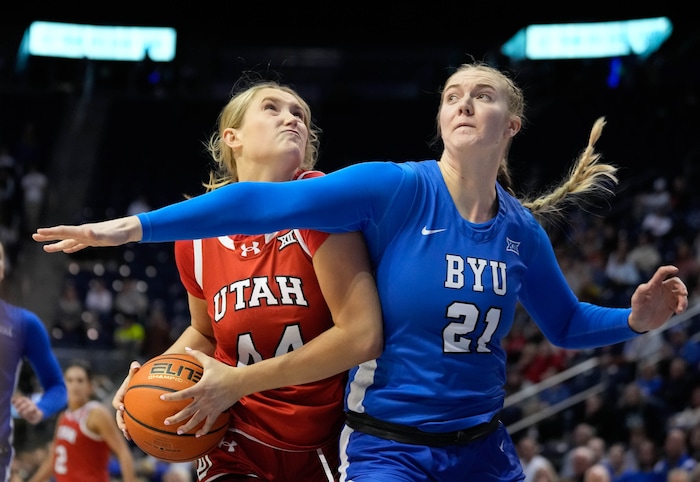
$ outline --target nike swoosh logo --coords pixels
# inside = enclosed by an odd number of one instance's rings
[[[427,226],[424,226],[421,231],[421,234],[425,236],[446,231],[446,229],[428,229]]]

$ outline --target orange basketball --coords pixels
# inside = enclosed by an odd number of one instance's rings
[[[177,428],[183,423],[167,426],[163,423],[166,418],[178,412],[190,403],[191,399],[179,401],[163,401],[158,397],[165,392],[174,392],[191,386],[202,378],[203,368],[193,355],[185,354],[165,354],[149,359],[131,378],[124,397],[124,420],[131,439],[144,452],[164,461],[173,462],[192,461],[204,455],[218,445],[228,428],[230,419],[228,411],[222,413],[207,434],[198,438],[194,435],[204,422],[185,434],[177,435]]]

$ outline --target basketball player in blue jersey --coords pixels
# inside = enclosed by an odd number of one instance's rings
[[[11,466],[14,457],[12,409],[18,416],[35,425],[57,413],[67,405],[67,392],[61,368],[51,348],[50,339],[43,323],[36,314],[0,299],[0,482],[10,481]],[[21,363],[29,362],[44,391],[38,400],[33,400],[30,394],[22,394],[16,391]],[[5,278],[5,255],[4,246],[0,242],[0,283]]]
[[[341,438],[341,481],[367,482],[372,481],[519,481],[524,477],[512,440],[497,416],[503,406],[507,359],[500,342],[512,326],[516,304],[520,302],[550,341],[563,348],[582,349],[618,343],[663,325],[672,315],[688,308],[687,289],[674,266],[663,266],[633,292],[630,308],[610,308],[579,301],[567,284],[542,223],[572,203],[585,203],[589,195],[610,194],[616,181],[616,167],[601,163],[593,147],[603,128],[603,119],[595,123],[590,139],[566,181],[540,198],[521,201],[513,195],[506,159],[511,142],[522,126],[524,103],[522,92],[508,76],[485,64],[473,63],[460,66],[448,79],[442,91],[437,126],[444,148],[439,160],[402,163],[384,162],[360,163],[302,183],[238,183],[192,199],[143,214],[97,223],[39,229],[33,238],[38,242],[57,241],[43,247],[48,252],[74,252],[89,246],[112,246],[136,241],[156,242],[224,235],[231,232],[260,233],[291,226],[338,232],[362,230],[374,263],[384,319],[384,351],[376,360],[369,360],[352,369],[346,389],[347,424]],[[196,387],[163,397],[172,400],[194,397],[192,404],[166,420],[188,430],[206,417],[208,427],[219,413],[255,386],[249,371],[222,366],[196,352],[205,367],[205,375]],[[325,350],[328,358],[342,356],[342,346]],[[323,357],[305,360],[323,367]]]

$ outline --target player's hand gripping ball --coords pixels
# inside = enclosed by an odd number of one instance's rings
[[[124,397],[124,422],[131,438],[142,451],[164,461],[173,462],[192,461],[206,454],[218,445],[228,428],[230,420],[228,411],[222,413],[207,434],[197,438],[195,434],[205,422],[203,421],[195,428],[181,435],[176,433],[179,424],[167,426],[163,423],[166,418],[175,414],[189,404],[192,400],[172,401],[163,401],[158,397],[165,392],[174,392],[191,386],[202,378],[203,368],[193,355],[185,354],[165,354],[153,358],[146,362],[131,378]]]

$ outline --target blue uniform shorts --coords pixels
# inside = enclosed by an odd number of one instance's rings
[[[398,442],[354,430],[346,425],[343,430],[340,440],[341,464],[340,469],[340,482],[512,482],[524,480],[524,474],[513,442],[504,425],[500,424],[491,434],[467,444],[436,447]]]

